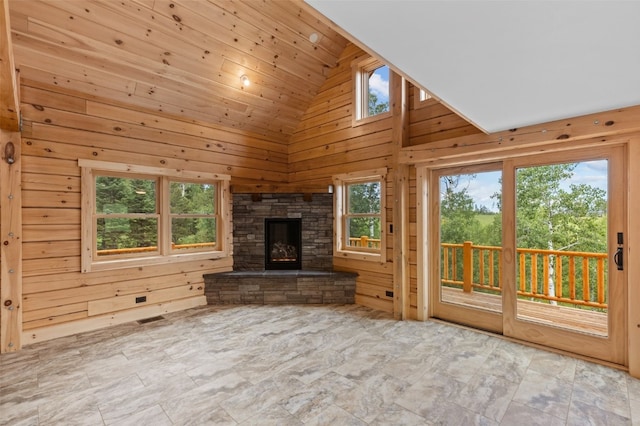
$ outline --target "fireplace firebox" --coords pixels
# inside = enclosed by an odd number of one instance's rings
[[[301,232],[301,219],[297,218],[265,218],[265,270],[290,270],[301,269],[302,263],[301,255],[302,251]]]

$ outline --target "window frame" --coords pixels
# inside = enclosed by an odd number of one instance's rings
[[[79,159],[77,164],[81,169],[81,269],[83,273],[134,267],[207,259],[217,259],[229,256],[232,238],[230,222],[229,175],[181,170]],[[137,254],[126,254],[111,256],[107,259],[100,259],[97,255],[97,229],[96,196],[96,176],[110,176],[127,178],[156,180],[156,213],[158,217],[158,238],[157,251]],[[191,183],[210,183],[216,185],[215,203],[216,233],[216,244],[213,250],[202,248],[179,250],[173,250],[171,242],[171,217],[169,188],[172,181]]]
[[[387,235],[386,228],[386,182],[387,168],[378,169],[337,175],[333,177],[334,191],[334,256],[337,257],[386,263],[386,258]],[[347,220],[350,216],[347,210],[349,206],[348,197],[348,186],[352,184],[365,183],[379,182],[380,186],[380,249],[361,248],[349,246],[346,242],[346,238],[348,238]]]
[[[427,91],[417,86],[414,86],[414,101],[413,103],[414,109],[422,108],[423,107],[437,103],[437,100]]]
[[[389,66],[382,61],[372,57],[362,60],[360,59],[352,63],[353,78],[354,108],[353,118],[352,122],[353,126],[357,126],[391,117],[392,113],[390,103],[388,111],[371,116],[368,115],[368,96],[369,92],[368,83],[368,77],[369,73],[383,66]],[[389,100],[392,100],[392,88],[391,81],[389,81]],[[389,76],[393,72],[389,67]]]

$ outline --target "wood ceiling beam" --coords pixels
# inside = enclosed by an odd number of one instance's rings
[[[640,106],[634,106],[562,120],[489,134],[481,134],[465,136],[404,148],[400,154],[399,163],[410,164],[417,164],[452,165],[466,163],[472,158],[476,161],[486,162],[502,158],[506,155],[517,155],[519,150],[524,147],[539,146],[541,150],[545,149],[561,142],[574,142],[601,137],[608,140],[623,135],[640,131]]]
[[[11,28],[10,24],[8,0],[0,0],[0,88],[0,129],[14,132],[19,131],[20,125],[19,94],[11,40]]]

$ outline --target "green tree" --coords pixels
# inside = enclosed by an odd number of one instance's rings
[[[389,111],[389,102],[379,102],[378,97],[373,92],[369,92],[368,103],[368,116],[373,116],[385,112]]]
[[[367,236],[374,239],[379,239],[381,235],[381,225],[379,216],[381,213],[381,187],[380,182],[368,182],[348,185],[349,211],[350,215],[366,214],[372,216],[351,217],[348,228],[350,237],[357,238],[363,236]]]
[[[461,185],[462,181],[466,179],[474,179],[475,175],[458,175],[454,176],[443,176],[441,179],[441,204],[440,208],[441,220],[440,226],[441,242],[448,243],[455,243],[459,244],[465,241],[473,241],[478,242],[476,237],[479,235],[480,223],[477,218],[473,199],[468,193],[468,188]]]
[[[155,180],[126,178],[107,176],[97,176],[96,181],[96,213],[109,215],[124,214],[134,215],[139,214],[153,214],[156,210]],[[156,219],[137,217],[107,217],[97,220],[97,250],[157,246],[157,228],[158,224]]]
[[[170,194],[171,204],[171,213],[174,215],[213,215],[215,211],[215,185],[178,182],[171,182]],[[172,220],[172,242],[176,244],[185,244],[209,242],[214,242],[216,237],[216,222],[215,217],[184,217],[174,216]]]
[[[518,169],[516,177],[516,245],[520,248],[531,248],[555,250],[566,250],[588,252],[607,252],[606,231],[606,192],[601,189],[583,184],[562,185],[573,176],[577,163],[564,164],[530,167]],[[553,294],[556,285],[554,281],[555,259],[551,257],[549,267],[549,292]],[[581,269],[577,269],[576,280],[581,281],[583,273]],[[583,296],[579,287],[577,297]],[[568,265],[564,265],[564,270],[568,272]]]

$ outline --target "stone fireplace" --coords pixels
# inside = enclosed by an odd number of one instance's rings
[[[351,304],[355,302],[355,289],[357,273],[333,271],[333,194],[278,194],[233,194],[233,248],[234,264],[233,271],[204,275],[206,296],[209,304],[328,304]]]
[[[273,248],[271,242],[266,241],[266,226],[268,220],[275,220],[277,232],[283,232],[280,226],[284,223],[300,223],[299,264],[294,265],[288,261],[277,263],[290,266],[280,269],[332,270],[333,240],[333,194],[313,194],[309,197],[302,194],[276,193],[274,194],[262,194],[258,197],[251,194],[233,194],[233,241],[234,271],[252,271],[278,269],[267,263],[268,256]],[[296,237],[291,240],[280,241],[288,246],[294,245]],[[279,246],[286,251],[286,247]]]

